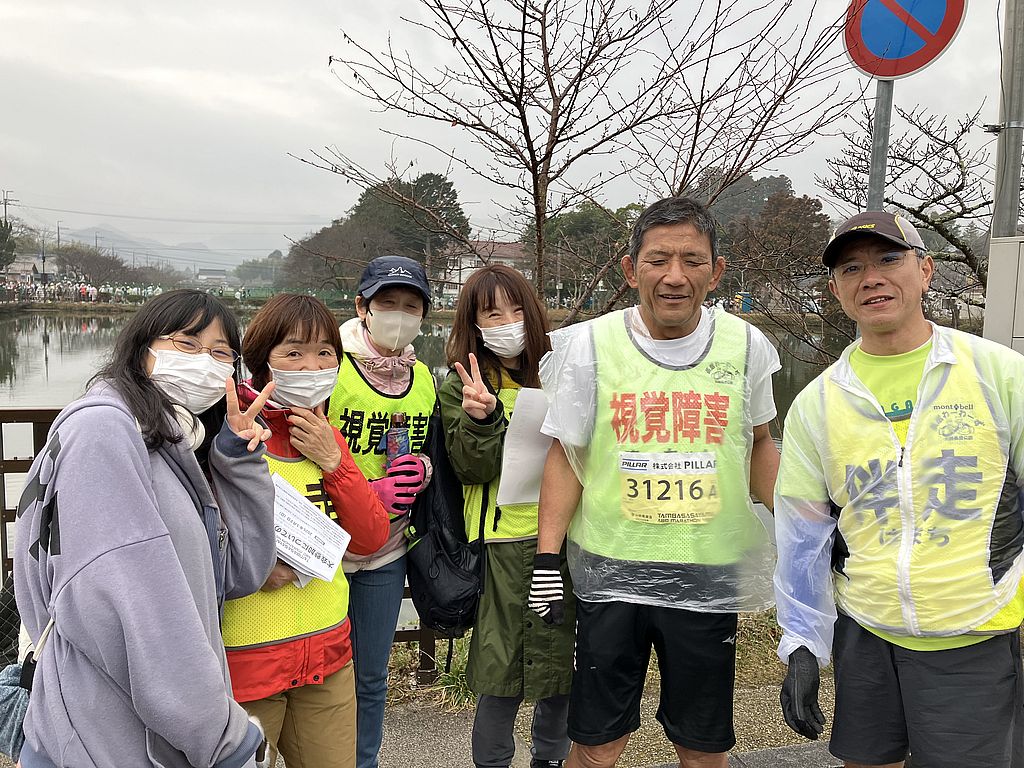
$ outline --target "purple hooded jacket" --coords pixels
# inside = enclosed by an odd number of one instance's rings
[[[219,624],[220,597],[241,597],[259,590],[276,561],[273,518],[274,490],[260,449],[253,453],[225,424],[208,455],[216,498],[185,441],[150,452],[127,405],[111,387],[101,384],[62,411],[50,430],[47,444],[32,465],[18,510],[14,571],[18,608],[29,635],[36,640],[52,615],[56,622],[37,664],[25,727],[22,768],[41,766],[162,766],[166,768],[240,768],[252,765],[260,733],[233,699]]]

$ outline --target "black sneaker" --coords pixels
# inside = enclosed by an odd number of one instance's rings
[[[562,768],[564,761],[560,760],[541,760],[534,758],[531,762],[531,768]]]

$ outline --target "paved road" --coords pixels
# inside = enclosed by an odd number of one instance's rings
[[[474,768],[469,752],[472,724],[472,711],[453,713],[440,713],[435,707],[417,707],[413,705],[397,705],[386,708],[385,737],[379,761],[380,768],[407,768],[411,765],[420,768]],[[808,743],[800,746],[750,752],[735,755],[730,758],[731,768],[837,768],[842,762],[829,755],[824,745]],[[530,758],[528,746],[517,737],[517,754],[511,768],[528,768]],[[670,764],[651,768],[676,768]]]

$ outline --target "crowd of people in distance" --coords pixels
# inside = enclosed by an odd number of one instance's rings
[[[0,285],[0,302],[126,303],[130,301],[136,302],[160,295],[165,290],[160,286],[154,285],[102,284],[98,286],[89,282],[60,277],[44,282],[40,281],[33,283],[9,280]]]

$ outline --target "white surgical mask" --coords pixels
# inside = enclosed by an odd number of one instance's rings
[[[271,368],[272,378],[276,385],[272,396],[274,401],[286,406],[312,409],[321,404],[329,398],[337,381],[339,367],[309,371],[286,371]]]
[[[379,347],[389,350],[402,350],[408,345],[419,335],[422,317],[399,311],[378,311],[368,310],[365,319],[366,326],[373,342]]]
[[[225,395],[225,380],[232,375],[234,369],[231,364],[216,360],[207,353],[190,354],[179,351],[149,348],[156,361],[149,378],[171,401],[180,405],[193,414],[199,414],[207,410]]]
[[[488,328],[477,326],[481,334],[484,346],[493,352],[500,358],[510,359],[516,357],[524,351],[526,342],[526,334],[524,320]]]

